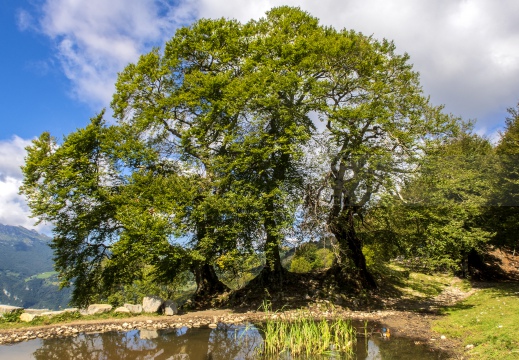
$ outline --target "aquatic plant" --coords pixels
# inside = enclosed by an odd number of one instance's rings
[[[356,330],[352,325],[350,320],[338,319],[331,321],[324,319],[317,321],[307,312],[301,311],[293,319],[287,319],[273,318],[273,316],[268,316],[266,321],[262,328],[264,335],[264,342],[262,351],[262,355],[266,357],[278,356],[284,353],[289,353],[291,357],[296,356],[310,356],[332,354],[353,355],[356,338]],[[270,315],[270,309],[264,303],[264,308],[267,314]]]

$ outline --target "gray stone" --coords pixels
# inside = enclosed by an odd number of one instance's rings
[[[63,311],[46,311],[48,312],[44,312],[39,315],[44,316],[50,316],[50,317],[63,314],[65,312]]]
[[[48,309],[25,309],[24,312],[30,314],[41,314],[45,312],[49,312],[52,310]]]
[[[20,315],[20,321],[26,322],[30,322],[31,321],[35,318],[39,316],[39,314],[29,313],[28,313],[25,312]]]
[[[163,310],[164,315],[171,316],[176,315],[178,312],[177,304],[174,301],[170,300],[165,301],[163,305],[164,312]]]
[[[124,307],[119,307],[114,310],[114,313],[130,313],[130,310],[123,306]]]
[[[159,297],[155,296],[148,296],[143,298],[143,303],[142,307],[144,312],[147,313],[158,313],[164,301]]]
[[[23,310],[23,308],[21,307],[6,305],[0,305],[0,314],[9,313],[15,312],[15,311],[19,310]]]
[[[138,304],[137,305],[129,304],[124,304],[124,307],[128,309],[131,313],[138,314],[142,313],[143,309],[142,305]]]
[[[65,312],[77,312],[80,310],[77,308],[66,308],[62,310]]]
[[[106,313],[112,310],[112,306],[108,304],[92,304],[88,307],[87,311],[88,315],[92,315]]]

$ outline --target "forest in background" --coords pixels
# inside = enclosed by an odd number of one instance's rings
[[[45,132],[28,147],[22,190],[35,217],[54,225],[52,247],[62,287],[73,284],[72,303],[81,306],[111,297],[130,298],[138,292],[163,292],[167,296],[191,279],[196,282],[195,302],[229,291],[230,282],[245,279],[233,285],[280,291],[290,269],[298,274],[324,268],[340,291],[378,288],[374,273],[379,265],[396,258],[429,271],[452,271],[464,276],[485,275],[481,257],[490,246],[516,249],[518,180],[517,167],[519,107],[510,109],[506,127],[496,145],[472,132],[472,124],[444,113],[441,106],[433,106],[423,91],[406,53],[399,53],[392,42],[373,38],[351,30],[338,30],[320,25],[317,19],[297,8],[281,7],[269,11],[264,18],[244,23],[227,19],[204,19],[178,30],[163,50],[155,49],[120,71],[111,105],[115,122],[104,120],[104,110],[87,125],[59,140]],[[283,253],[296,249],[289,269],[283,266]]]

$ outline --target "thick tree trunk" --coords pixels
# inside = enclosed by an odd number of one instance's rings
[[[266,262],[264,267],[258,276],[262,281],[262,283],[268,287],[278,287],[282,285],[284,274],[284,269],[281,264],[278,241],[276,237],[271,235],[267,234],[267,238],[265,246]]]
[[[195,276],[197,287],[194,298],[195,303],[199,306],[204,306],[204,304],[209,303],[214,296],[218,295],[230,290],[225,284],[220,281],[215,271],[214,267],[210,264],[204,262],[197,264],[193,267],[193,272]]]
[[[275,210],[275,206],[273,200],[269,200],[267,206],[268,214],[264,222],[264,225],[266,233],[266,238],[264,250],[266,259],[265,267],[262,270],[259,276],[264,285],[271,287],[271,285],[275,286],[280,286],[283,280],[284,269],[282,267],[279,248],[280,239],[277,233],[276,222],[274,218]]]
[[[354,213],[352,209],[342,210],[338,217],[331,222],[331,230],[339,244],[340,248],[340,267],[344,267],[350,258],[351,259],[357,270],[359,278],[363,287],[369,289],[374,289],[378,287],[375,280],[367,268],[365,257],[362,251],[362,244],[359,238],[357,237],[354,225]]]

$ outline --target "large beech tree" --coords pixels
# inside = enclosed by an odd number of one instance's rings
[[[373,39],[352,31],[340,31],[320,25],[317,19],[297,8],[279,7],[268,12],[264,18],[243,24],[233,20],[201,20],[188,27],[181,27],[162,50],[155,49],[119,73],[112,104],[116,125],[107,127],[98,116],[90,125],[70,135],[60,145],[45,133],[29,148],[23,190],[35,215],[54,224],[56,262],[66,285],[75,278],[89,280],[76,284],[78,303],[88,303],[88,285],[103,283],[107,289],[135,278],[144,265],[153,266],[158,279],[167,280],[188,269],[196,275],[200,298],[226,290],[216,275],[214,266],[259,249],[265,254],[266,264],[260,277],[261,283],[280,284],[284,277],[278,250],[287,233],[295,225],[296,211],[303,201],[302,189],[311,170],[306,169],[305,150],[311,140],[324,139],[324,158],[329,171],[312,201],[328,211],[327,227],[339,244],[338,274],[344,274],[351,262],[364,286],[373,288],[375,284],[366,267],[361,243],[356,234],[355,216],[361,216],[378,194],[395,189],[398,178],[412,167],[424,144],[449,128],[453,121],[431,106],[421,92],[417,74],[412,71],[407,55],[397,55],[393,43]],[[314,123],[318,117],[327,125],[324,134],[318,135]],[[324,194],[332,200],[326,204]]]

